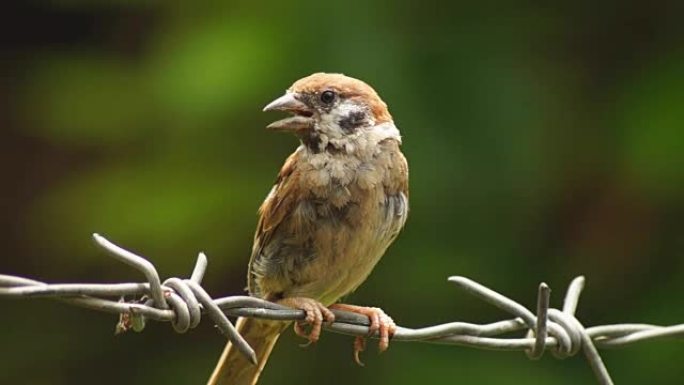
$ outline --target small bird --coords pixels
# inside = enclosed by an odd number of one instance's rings
[[[408,212],[408,165],[400,149],[401,137],[385,104],[371,86],[362,81],[339,74],[316,73],[296,81],[283,95],[266,106],[263,111],[285,111],[293,115],[266,126],[270,130],[293,133],[302,143],[287,159],[277,177],[275,184],[259,209],[259,217],[248,269],[248,290],[250,295],[306,311],[306,320],[294,323],[294,332],[314,343],[319,339],[322,324],[334,322],[334,314],[328,309],[341,309],[369,316],[371,332],[379,334],[379,351],[385,351],[397,326],[381,309],[336,303],[342,297],[356,289],[367,277],[405,224]],[[251,385],[256,383],[279,336],[289,323],[251,318],[238,318],[237,329],[256,352],[258,364],[253,365],[228,343],[209,381],[210,385]],[[354,343],[354,357],[359,364],[358,355],[365,347],[365,338],[357,337]],[[308,333],[304,324],[311,326]]]

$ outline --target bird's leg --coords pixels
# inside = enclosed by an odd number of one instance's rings
[[[335,316],[329,309],[319,302],[313,299],[304,297],[288,297],[277,302],[280,304],[305,311],[306,315],[305,320],[294,322],[294,330],[296,334],[308,340],[309,344],[317,342],[320,337],[323,321],[330,324],[334,322]],[[308,334],[303,327],[304,322],[311,325],[311,330]]]
[[[329,309],[335,309],[352,312],[364,315],[368,317],[370,321],[369,332],[369,336],[379,334],[380,341],[378,346],[380,354],[389,348],[389,340],[396,331],[396,325],[392,319],[382,309],[373,307],[367,307],[345,304],[332,304]],[[354,358],[358,365],[364,366],[359,358],[359,353],[365,349],[365,337],[359,337],[355,338],[354,347]]]

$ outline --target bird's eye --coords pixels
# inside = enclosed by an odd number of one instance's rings
[[[336,96],[335,92],[330,90],[325,90],[327,91],[322,92],[320,96],[320,100],[325,104],[330,104],[334,101]]]

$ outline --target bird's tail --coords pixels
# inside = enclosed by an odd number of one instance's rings
[[[253,385],[257,383],[258,379],[279,336],[289,323],[280,321],[271,321],[239,317],[236,326],[237,330],[254,350],[256,354],[258,364],[254,365],[246,358],[229,342],[220,358],[218,363],[208,382],[208,385]]]

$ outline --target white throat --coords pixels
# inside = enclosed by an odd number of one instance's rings
[[[357,132],[348,135],[332,137],[326,132],[322,130],[317,131],[318,135],[318,140],[317,147],[318,152],[324,152],[330,146],[338,150],[348,154],[353,153],[366,154],[370,155],[374,153],[379,142],[391,138],[396,140],[401,144],[401,136],[399,130],[392,121],[366,127],[359,128]]]

